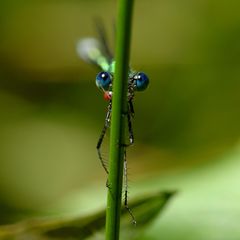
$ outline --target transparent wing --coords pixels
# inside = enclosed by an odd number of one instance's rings
[[[79,40],[77,44],[77,50],[76,48],[79,57],[86,61],[86,62],[95,64],[98,58],[103,55],[101,51],[101,45],[99,41],[97,39],[93,38],[86,38]]]
[[[99,18],[95,18],[95,24],[98,35],[99,40],[103,48],[104,54],[109,60],[112,60],[113,59],[113,55],[109,47],[106,31],[103,23],[102,19],[98,17]]]
[[[104,71],[108,71],[109,67],[109,60],[105,55],[104,53],[102,44],[97,39],[93,38],[85,38],[78,41],[76,49],[77,51],[78,56],[87,62],[95,65],[99,67]]]
[[[95,18],[94,20],[96,29],[97,31],[98,39],[94,38],[85,38],[81,40],[77,43],[77,52],[80,57],[85,61],[92,64],[97,65],[101,69],[104,71],[108,71],[109,69],[110,64],[112,63],[113,57],[112,53],[111,53],[107,39],[107,35],[101,18]]]

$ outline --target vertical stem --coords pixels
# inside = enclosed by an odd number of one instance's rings
[[[106,240],[119,240],[120,215],[122,196],[123,165],[124,155],[124,148],[123,144],[125,139],[125,122],[126,114],[128,110],[127,101],[128,80],[129,62],[130,39],[131,33],[131,24],[133,5],[133,0],[119,0],[118,7],[117,30],[116,57],[115,73],[114,75],[113,92],[112,115],[111,120],[110,143],[110,149],[109,172],[108,181],[109,185],[108,194],[106,216]]]

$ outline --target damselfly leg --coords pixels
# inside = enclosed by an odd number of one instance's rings
[[[102,166],[107,174],[108,174],[107,164],[106,163],[102,156],[101,149],[102,144],[108,128],[110,127],[111,120],[111,116],[112,102],[110,101],[108,106],[107,113],[105,119],[104,126],[102,130],[101,134],[97,143],[97,148],[98,156]],[[125,147],[131,146],[134,142],[134,138],[132,126],[131,120],[133,112],[133,106],[131,101],[131,105],[129,101],[129,110],[127,114],[127,118],[129,137],[129,143],[127,144],[123,144],[124,148]]]
[[[132,100],[130,100],[129,103],[129,110],[127,116],[128,125],[129,137],[129,142],[128,146],[132,145],[134,142],[134,138],[133,131],[132,127],[131,118],[133,118],[134,114],[133,103],[132,105]]]
[[[126,153],[126,149],[124,149],[124,206],[126,210],[127,210],[130,215],[132,219],[132,222],[135,226],[136,224],[136,220],[130,208],[129,209],[128,200],[128,177],[127,170],[128,172],[127,162]]]
[[[108,171],[107,166],[102,156],[101,150],[101,146],[107,130],[110,126],[111,116],[111,112],[112,104],[110,100],[108,107],[107,112],[105,119],[104,126],[103,128],[97,144],[97,148],[98,156],[102,166],[107,174],[108,174]],[[106,185],[108,186],[108,182]]]

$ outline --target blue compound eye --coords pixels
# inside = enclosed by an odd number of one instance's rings
[[[149,83],[149,80],[146,74],[142,72],[137,73],[134,77],[135,83],[135,87],[137,91],[142,91],[146,89]]]
[[[108,90],[111,83],[111,77],[110,73],[106,72],[101,72],[97,74],[96,79],[96,83],[97,87],[101,89]]]

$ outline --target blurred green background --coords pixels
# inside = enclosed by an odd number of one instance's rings
[[[149,1],[140,0],[135,2],[131,56],[131,64],[135,69],[146,72],[150,79],[150,86],[146,92],[136,94],[134,127],[135,145],[128,150],[128,155],[130,186],[130,197],[158,190],[178,190],[178,194],[165,211],[144,234],[141,239],[164,239],[168,240],[183,239],[205,240],[214,239],[240,239],[240,232],[238,224],[240,217],[240,192],[239,188],[240,148],[239,140],[240,130],[240,80],[240,18],[238,1],[191,0]],[[5,224],[15,222],[23,219],[41,216],[68,216],[86,214],[105,206],[106,198],[105,175],[97,157],[95,148],[104,120],[107,104],[103,99],[101,92],[95,87],[95,77],[97,70],[82,61],[76,54],[76,44],[80,38],[96,36],[93,19],[97,16],[102,18],[109,34],[110,41],[114,42],[113,25],[116,15],[116,1],[103,0],[79,1],[1,0],[0,5],[0,200],[0,223]],[[108,137],[106,138],[105,148],[106,157]]]

